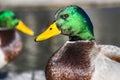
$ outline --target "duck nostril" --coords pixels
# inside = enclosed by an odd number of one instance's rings
[[[49,29],[52,30],[52,28]]]

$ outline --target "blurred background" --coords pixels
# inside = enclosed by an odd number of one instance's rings
[[[94,32],[97,43],[102,44],[108,44],[115,45],[120,47],[120,4],[120,0],[88,0],[90,1],[84,0],[38,0],[0,0],[0,11],[4,10],[5,9],[9,9],[15,12],[18,18],[19,18],[27,25],[32,29],[35,31],[35,35],[37,35],[45,30],[48,26],[54,19],[54,15],[56,11],[57,10],[62,7],[69,5],[77,5],[83,8],[87,13],[90,17],[93,23],[94,27]],[[21,35],[23,42],[23,49],[20,56],[17,57],[17,58],[2,69],[0,71],[0,80],[45,80],[44,75],[45,66],[46,66],[48,60],[53,53],[64,44],[67,39],[68,41],[68,37],[61,35],[58,36],[42,42],[35,43],[34,40],[35,37],[31,37],[23,34],[24,33],[19,32],[20,36]]]

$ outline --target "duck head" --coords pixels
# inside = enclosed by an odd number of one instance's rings
[[[70,40],[75,40],[73,41],[80,40],[93,40],[94,38],[93,30],[93,26],[91,21],[89,17],[82,8],[78,7],[79,6],[71,5],[73,6],[68,6],[60,9],[56,12],[55,17],[55,21],[49,26],[47,30],[42,33],[38,36],[36,37],[35,41],[40,41],[45,40],[54,36],[59,35],[57,34],[62,34],[66,35],[70,37]]]
[[[9,10],[3,10],[5,11],[1,11],[0,14],[0,30],[8,29],[6,30],[16,29],[26,34],[33,36],[34,34],[34,32],[30,29],[20,20],[16,17],[15,13]]]

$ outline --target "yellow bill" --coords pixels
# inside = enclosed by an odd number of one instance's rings
[[[16,29],[26,34],[33,36],[34,34],[34,32],[30,29],[20,20],[17,26],[16,25]]]
[[[35,41],[40,41],[45,40],[52,37],[57,35],[61,33],[61,32],[57,27],[55,22],[49,26],[45,31],[36,37]]]

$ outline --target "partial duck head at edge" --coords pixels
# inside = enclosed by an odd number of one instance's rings
[[[33,36],[34,34],[34,32],[30,29],[20,20],[16,17],[15,13],[10,10],[3,10],[5,11],[1,11],[0,14],[0,30],[4,30],[9,29],[7,30],[16,29],[26,34]]]
[[[16,31],[17,30],[18,30],[22,32],[31,36],[35,35],[34,34],[34,32],[30,29],[20,20],[16,17],[15,13],[9,10],[3,10],[5,11],[1,11],[0,14],[0,69],[6,65],[8,63],[16,58],[20,53],[20,52],[22,49],[23,44],[20,36]]]
[[[56,12],[55,17],[55,21],[49,26],[47,30],[38,36],[36,37],[35,41],[40,41],[45,40],[52,37],[57,35],[60,34],[66,35],[69,36],[70,40],[70,41],[85,40],[94,40],[93,26],[91,21],[89,17],[83,9],[77,6],[73,5],[72,6],[68,6],[60,9]]]

